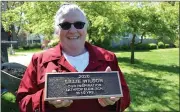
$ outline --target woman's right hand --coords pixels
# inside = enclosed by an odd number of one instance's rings
[[[57,108],[63,107],[67,107],[71,105],[73,102],[73,100],[51,100],[53,101],[48,101],[49,103],[53,105]],[[53,74],[54,73],[58,72],[56,70],[52,70]]]
[[[49,103],[53,105],[57,108],[63,107],[67,107],[71,105],[73,102],[72,100],[52,100],[54,101],[49,101]]]

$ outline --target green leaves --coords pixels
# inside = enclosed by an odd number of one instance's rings
[[[141,34],[146,31],[150,35],[154,35],[154,37],[161,39],[160,37],[167,38],[174,41],[178,34],[178,2],[176,2],[172,5],[166,2],[75,2],[84,10],[90,23],[90,27],[88,29],[89,36],[89,40],[95,44],[101,45],[106,40],[110,41],[113,39],[112,35],[121,35],[124,33],[128,33]],[[2,23],[6,30],[9,30],[9,25],[13,24],[18,27],[19,26],[26,31],[36,33],[34,34],[52,35],[54,31],[54,16],[59,7],[63,2],[9,2],[8,0],[9,9],[2,13]]]

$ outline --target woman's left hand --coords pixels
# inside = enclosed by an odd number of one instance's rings
[[[104,107],[110,105],[114,105],[116,102],[117,101],[121,98],[117,97],[111,97],[109,98],[99,98],[98,101],[100,105]]]
[[[109,98],[99,98],[98,101],[100,105],[104,107],[110,105],[114,105],[116,101],[117,101],[121,98],[117,97],[111,97]],[[111,68],[108,66],[105,71],[106,72],[111,72]]]

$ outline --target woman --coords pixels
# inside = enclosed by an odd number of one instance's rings
[[[118,65],[117,59],[115,55],[111,52],[93,45],[85,41],[87,33],[87,28],[88,26],[87,19],[84,12],[75,4],[63,4],[57,12],[55,18],[55,32],[59,35],[60,41],[58,45],[53,48],[47,50],[42,53],[38,53],[33,55],[31,62],[27,69],[21,82],[17,94],[17,100],[19,107],[22,112],[39,112],[37,111],[44,112],[103,112],[109,112],[112,107],[116,107],[117,112],[125,110],[129,106],[130,102],[129,90],[127,85]],[[119,71],[121,82],[123,94],[122,98],[111,97],[111,98],[88,99],[76,100],[66,100],[44,101],[44,83],[45,73],[50,72],[78,72],[101,71],[111,71]]]

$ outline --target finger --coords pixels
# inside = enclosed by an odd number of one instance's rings
[[[119,100],[121,98],[119,97],[110,97],[110,101],[111,100],[115,102]]]
[[[110,66],[108,66],[105,71],[106,72],[111,72],[111,70]]]
[[[62,103],[60,104],[53,105],[56,107],[57,108],[63,107]]]
[[[52,70],[52,73],[56,73],[57,71],[56,70]]]
[[[111,105],[115,104],[115,101],[110,100],[110,98],[105,98],[104,101],[107,105]]]
[[[54,99],[53,101],[47,101],[51,104],[55,104],[55,103]]]
[[[62,100],[51,100],[53,101],[48,101],[49,103],[54,105],[62,103]]]
[[[74,102],[72,101],[71,100],[68,104],[67,103],[65,107],[71,106],[70,105]]]
[[[48,104],[53,104],[52,101],[47,101],[50,103]]]
[[[65,107],[71,106],[69,105],[74,101],[70,100],[63,100],[62,103],[58,104],[55,105],[56,108]]]
[[[64,106],[62,107],[67,107],[71,105],[73,102],[72,100],[64,100],[62,104]]]
[[[103,99],[98,99],[99,104],[103,107],[108,106],[104,103]]]
[[[57,100],[54,105],[57,109],[58,108],[63,107],[63,100]]]
[[[103,107],[107,106],[106,105],[103,101],[103,100],[99,98],[98,100],[99,104]]]

